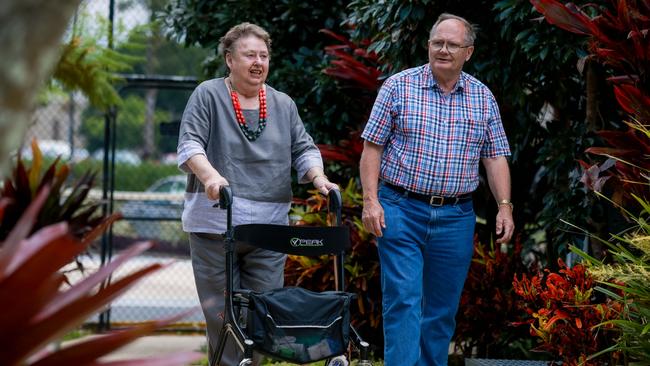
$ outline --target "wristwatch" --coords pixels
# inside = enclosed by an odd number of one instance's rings
[[[499,207],[505,205],[509,206],[511,210],[515,209],[513,204],[510,200],[506,199],[504,199],[500,201],[499,200],[498,205]]]

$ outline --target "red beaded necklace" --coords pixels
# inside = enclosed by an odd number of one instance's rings
[[[264,87],[260,89],[258,94],[259,100],[259,123],[256,130],[249,129],[244,118],[237,93],[233,87],[231,81],[229,81],[230,85],[230,92],[231,98],[235,112],[236,119],[239,126],[246,138],[250,141],[256,140],[262,133],[266,126],[267,116],[266,97]]]

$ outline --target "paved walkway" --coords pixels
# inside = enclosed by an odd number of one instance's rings
[[[205,348],[206,340],[205,335],[189,335],[167,334],[159,334],[155,335],[141,337],[110,354],[100,359],[104,362],[166,355],[181,352],[205,352],[201,347]]]
[[[203,335],[153,335],[139,338],[118,350],[103,358],[102,361],[111,361],[154,356],[160,356],[166,354],[190,351],[202,352],[202,348],[206,343],[206,337]]]

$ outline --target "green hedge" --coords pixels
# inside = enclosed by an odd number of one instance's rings
[[[118,163],[115,164],[115,190],[124,191],[143,191],[159,179],[173,175],[183,174],[175,164],[162,164],[157,162],[145,161],[138,165],[134,165]],[[73,164],[71,178],[78,177],[86,171],[91,170],[98,173],[95,187],[102,188],[102,168],[104,162],[90,159]]]

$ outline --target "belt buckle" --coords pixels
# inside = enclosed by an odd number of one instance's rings
[[[440,196],[431,196],[429,202],[430,205],[433,206],[438,207],[443,205],[444,203],[444,197]]]

